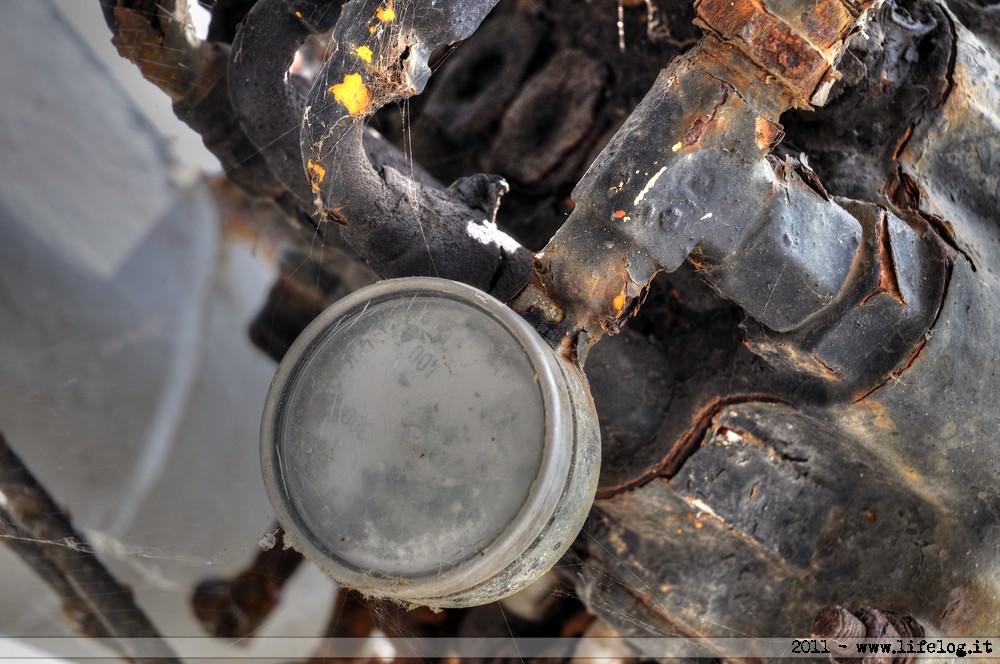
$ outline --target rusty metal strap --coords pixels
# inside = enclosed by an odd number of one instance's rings
[[[582,362],[587,348],[604,333],[615,333],[640,304],[655,273],[674,270],[691,254],[697,265],[707,267],[734,265],[734,257],[769,225],[811,220],[798,226],[811,238],[808,244],[822,249],[812,262],[789,255],[761,254],[761,264],[735,269],[743,276],[739,289],[726,295],[747,307],[739,295],[764,290],[774,263],[804,264],[814,286],[799,306],[788,307],[767,301],[747,311],[775,330],[790,330],[831,301],[847,276],[857,243],[822,242],[824,232],[828,238],[858,236],[858,225],[852,215],[832,201],[809,170],[774,160],[769,153],[784,135],[777,120],[783,111],[814,99],[844,46],[842,39],[866,20],[874,2],[858,7],[858,11],[824,9],[824,2],[781,2],[782,15],[796,17],[786,22],[762,4],[751,3],[731,17],[728,2],[702,0],[698,6],[701,23],[713,29],[696,47],[664,69],[657,81],[572,193],[577,206],[562,228],[536,257],[532,282],[513,305],[566,354]]]

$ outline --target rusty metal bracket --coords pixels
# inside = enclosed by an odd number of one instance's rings
[[[778,120],[782,112],[825,102],[847,39],[864,23],[876,2],[855,6],[834,1],[772,7],[752,1],[730,10],[730,2],[700,1],[698,22],[710,32],[696,48],[671,64],[573,192],[576,210],[536,259],[531,285],[512,304],[567,355],[583,362],[588,348],[603,334],[615,334],[640,305],[653,277],[660,271],[672,272],[689,259],[714,289],[749,313],[749,347],[773,363],[819,380],[829,394],[847,392],[863,395],[906,367],[937,317],[950,273],[950,251],[920,222],[909,224],[882,208],[830,196],[805,162],[771,154],[784,135]],[[897,329],[899,344],[880,343],[886,328]]]

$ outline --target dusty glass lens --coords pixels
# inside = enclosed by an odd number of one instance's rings
[[[401,299],[378,301],[351,310],[316,336],[300,357],[289,377],[274,427],[279,480],[302,528],[323,552],[351,569],[410,578],[433,575],[475,558],[505,530],[524,505],[540,467],[545,436],[543,402],[536,369],[520,343],[496,320],[467,304],[425,291]]]

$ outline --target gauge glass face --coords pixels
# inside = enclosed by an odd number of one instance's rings
[[[302,355],[284,393],[276,426],[281,486],[314,544],[338,561],[361,572],[412,578],[437,574],[478,556],[512,522],[526,501],[541,464],[545,425],[539,376],[522,346],[498,321],[472,305],[429,293],[408,293],[401,297],[357,307],[325,328]]]

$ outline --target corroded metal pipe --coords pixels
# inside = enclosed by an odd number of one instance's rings
[[[135,600],[131,589],[119,582],[95,554],[93,548],[71,523],[69,518],[0,433],[0,494],[3,498],[0,508],[0,528],[6,538],[18,538],[20,542],[12,547],[15,553],[26,557],[26,561],[64,599],[64,606],[80,621],[79,626],[83,633],[104,639],[125,658],[133,662],[157,661],[161,658],[177,659],[172,648]],[[142,643],[144,652],[156,653],[155,657],[137,656],[135,639]]]

